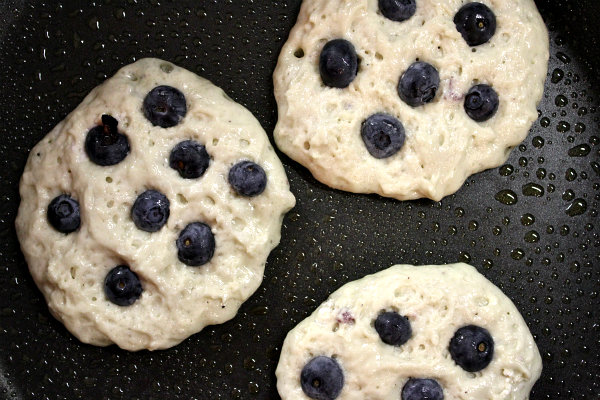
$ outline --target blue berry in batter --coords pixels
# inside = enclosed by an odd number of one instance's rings
[[[353,44],[346,40],[342,39],[336,39],[328,42],[324,47],[320,55],[319,66],[320,73],[323,83],[329,87],[340,88],[346,88],[355,78],[358,72],[358,58]]]
[[[59,232],[67,234],[76,231],[80,226],[81,221],[80,216],[80,207],[77,201],[68,195],[63,194],[54,198],[50,203],[47,210],[47,218],[51,226]]]
[[[336,360],[332,358],[324,356],[319,356],[310,360],[304,367],[301,372],[300,381],[303,392],[310,398],[318,400],[333,400],[338,397],[344,385],[344,377],[342,369]]]
[[[111,302],[119,306],[128,306],[133,304],[141,295],[143,291],[141,283],[137,275],[126,265],[119,265],[111,270],[106,276],[104,283],[104,290],[107,297]]]
[[[178,250],[178,257],[180,261],[189,266],[200,266],[210,261],[214,255],[215,249],[215,239],[211,229],[208,225],[200,222],[193,222],[186,226],[180,234],[176,241],[176,245]]]
[[[84,147],[89,159],[94,163],[101,166],[110,166],[115,165],[123,161],[130,151],[130,145],[127,136],[119,132],[117,127],[118,121],[110,115],[102,115],[101,120],[103,124],[90,129],[87,134]]]
[[[143,103],[143,111],[146,118],[155,126],[159,126],[165,128],[176,126],[185,116],[187,112],[187,103],[184,94],[176,88],[170,86],[163,85],[155,87],[146,96]]]

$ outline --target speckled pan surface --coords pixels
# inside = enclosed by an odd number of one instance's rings
[[[536,340],[544,363],[543,375],[533,389],[531,399],[589,399],[600,390],[598,306],[600,302],[598,205],[600,192],[598,88],[598,48],[600,5],[597,1],[536,1],[551,34],[550,67],[540,114],[525,142],[512,153],[506,165],[474,176],[457,193],[438,202],[427,201],[398,202],[373,196],[344,194],[317,183],[307,171],[280,154],[298,203],[284,221],[281,244],[268,259],[265,280],[256,293],[242,306],[236,318],[220,326],[210,327],[169,351],[130,354],[115,347],[97,348],[80,344],[48,312],[41,293],[35,287],[19,249],[13,225],[18,205],[18,182],[30,148],[73,109],[91,89],[135,59],[152,56],[171,61],[212,81],[255,115],[270,137],[277,118],[271,77],[279,51],[297,17],[300,1],[255,0],[251,1],[97,1],[80,11],[76,2],[4,1],[0,7],[0,53],[4,62],[0,77],[4,89],[0,101],[2,121],[0,149],[0,255],[2,272],[0,276],[0,399],[119,398],[278,399],[274,373],[284,336],[341,285],[394,264],[436,264],[467,260],[509,296],[522,314]]]

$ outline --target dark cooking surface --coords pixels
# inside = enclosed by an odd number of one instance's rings
[[[540,116],[524,143],[513,151],[508,163],[512,168],[498,168],[473,176],[458,193],[438,203],[427,201],[400,202],[375,196],[351,195],[329,189],[315,181],[305,169],[283,157],[298,204],[285,220],[281,244],[270,256],[263,285],[230,323],[208,328],[169,351],[128,353],[114,347],[98,348],[78,343],[48,312],[44,300],[31,279],[19,249],[13,226],[18,204],[17,184],[30,148],[83,99],[90,90],[122,66],[146,55],[168,59],[213,81],[237,101],[249,108],[271,135],[277,116],[270,77],[280,48],[296,18],[300,1],[172,1],[162,0],[96,1],[82,11],[71,2],[4,1],[0,7],[1,96],[0,191],[0,349],[0,397],[23,399],[86,398],[277,399],[274,372],[284,335],[340,285],[396,263],[445,263],[461,260],[470,262],[507,293],[521,311],[537,341],[544,360],[544,372],[532,395],[532,400],[549,399],[593,398],[600,392],[600,246],[598,214],[600,195],[600,145],[597,78],[600,2],[539,0],[540,9],[551,30],[551,59],[549,75],[557,68],[565,73],[558,83],[547,82]],[[494,199],[497,192],[509,188],[518,194],[518,203],[508,206]],[[522,187],[530,182],[540,186],[545,193],[540,197],[525,196]],[[568,216],[566,211],[571,204],[578,204],[582,215]],[[581,157],[569,156],[571,148],[580,148]]]

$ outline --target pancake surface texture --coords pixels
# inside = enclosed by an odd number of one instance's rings
[[[385,400],[398,400],[414,382],[437,387],[446,400],[472,399],[517,400],[528,399],[531,388],[539,377],[542,367],[540,354],[526,323],[510,299],[473,267],[461,263],[452,265],[422,266],[398,265],[343,286],[335,292],[308,317],[289,332],[284,342],[276,372],[278,390],[283,400],[303,400],[320,397],[309,396],[303,386],[301,376],[306,375],[312,360],[313,375],[308,384],[318,383],[317,388],[331,389],[325,398],[344,400],[376,399]],[[460,332],[476,332],[475,347],[458,347],[463,353],[451,351],[451,342]],[[313,368],[316,364],[312,359],[330,367]],[[465,363],[465,354],[475,358]]]
[[[90,92],[81,104],[32,149],[20,183],[21,204],[16,222],[17,233],[32,276],[45,298],[52,314],[83,342],[103,346],[114,343],[126,350],[170,348],[210,324],[218,324],[233,318],[239,307],[260,286],[268,254],[279,242],[283,215],[295,205],[284,170],[259,122],[245,108],[229,99],[223,91],[208,81],[184,69],[159,59],[143,59],[121,69],[111,78]],[[242,162],[248,167],[231,180],[232,167]]]
[[[474,4],[459,0],[417,0],[414,14],[404,21],[396,21],[382,15],[379,4],[395,2],[371,0],[304,0],[296,24],[282,49],[274,75],[274,91],[278,106],[278,121],[274,134],[277,146],[286,154],[310,170],[316,179],[333,188],[356,193],[374,193],[402,200],[425,198],[438,200],[457,191],[470,175],[502,164],[507,159],[512,148],[524,140],[532,124],[538,118],[537,107],[542,95],[549,60],[549,40],[547,30],[533,0],[483,0],[482,4],[494,16],[480,24],[490,24],[490,39],[481,44],[470,45],[458,29],[455,20],[462,7]],[[401,124],[402,129],[391,129],[389,121],[383,124],[369,124],[367,120],[377,114],[387,115]],[[497,103],[484,89],[469,97],[480,85],[492,88],[497,97]],[[468,115],[465,108],[466,103],[478,110],[473,117]],[[372,127],[367,141],[363,138],[365,125]]]

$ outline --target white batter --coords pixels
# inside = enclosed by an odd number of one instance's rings
[[[239,307],[260,285],[268,253],[279,243],[283,214],[295,205],[284,170],[260,124],[248,110],[230,100],[222,90],[191,72],[157,59],[144,59],[119,70],[115,76],[93,90],[73,112],[32,149],[20,184],[21,203],[16,223],[17,233],[32,276],[45,297],[52,314],[83,342],[99,345],[115,344],[127,350],[160,349],[175,345],[207,325],[221,323],[234,317]],[[118,129],[129,138],[131,152],[122,162],[114,166],[102,167],[91,162],[84,150],[84,140],[89,129],[97,125],[102,114],[110,114],[119,121]],[[142,112],[142,103],[147,93],[157,85],[170,85],[182,91],[187,101],[187,114],[179,125],[166,129],[151,125]],[[210,262],[199,267],[189,267],[178,260],[175,242],[182,229],[192,221],[202,221],[210,226],[215,237],[216,249]],[[170,216],[166,225],[158,232],[149,233],[136,228],[129,215],[136,196],[147,189],[155,189],[166,195],[170,202]],[[108,301],[102,284],[108,271],[119,264],[126,264],[139,276],[144,290],[141,296],[132,306],[120,307]],[[178,142],[190,139],[204,144],[211,158],[207,172],[199,179],[183,179],[169,164],[170,151]],[[268,179],[265,191],[254,198],[237,195],[228,183],[228,169],[240,160],[253,160],[265,170]],[[81,208],[81,228],[68,235],[57,232],[47,223],[46,212],[49,202],[61,193],[67,193],[79,201]]]
[[[458,190],[469,175],[502,164],[507,159],[511,149],[523,140],[537,115],[536,107],[542,95],[549,54],[549,41],[546,28],[532,0],[480,0],[495,12],[497,23],[496,33],[488,43],[472,48],[467,45],[453,22],[454,14],[467,2],[463,0],[417,0],[416,14],[405,22],[393,22],[380,14],[377,0],[304,0],[297,22],[281,52],[274,76],[275,96],[278,104],[279,118],[275,131],[275,140],[281,150],[310,170],[316,179],[332,187],[350,192],[373,193],[402,200],[425,197],[437,200]],[[345,89],[328,88],[323,84],[319,72],[319,56],[325,43],[339,37],[354,44],[360,63],[356,79]],[[369,154],[360,136],[361,123],[369,116],[379,112],[391,114],[400,120],[406,131],[406,143],[398,153],[387,159],[376,159]],[[439,72],[441,81],[435,101],[413,109],[399,98],[397,87],[400,76],[418,58],[433,65]],[[497,92],[501,101],[495,117],[483,123],[472,121],[463,110],[464,94],[476,83],[490,84]]]
[[[308,400],[300,385],[300,373],[305,364],[315,356],[335,357],[344,372],[345,383],[338,400],[398,400],[403,386],[409,378],[433,378],[443,387],[445,400],[528,400],[530,390],[542,371],[541,357],[525,322],[511,300],[474,268],[465,264],[441,266],[420,266],[398,265],[345,285],[332,294],[314,313],[295,327],[286,337],[276,372],[278,390],[283,400]],[[449,342],[458,328],[471,324],[487,329],[495,342],[494,356],[490,364],[481,371],[473,373],[466,372],[453,361],[448,350]],[[373,326],[373,321],[382,310],[393,310],[408,318],[412,327],[412,337],[400,347],[391,346],[382,342]]]

